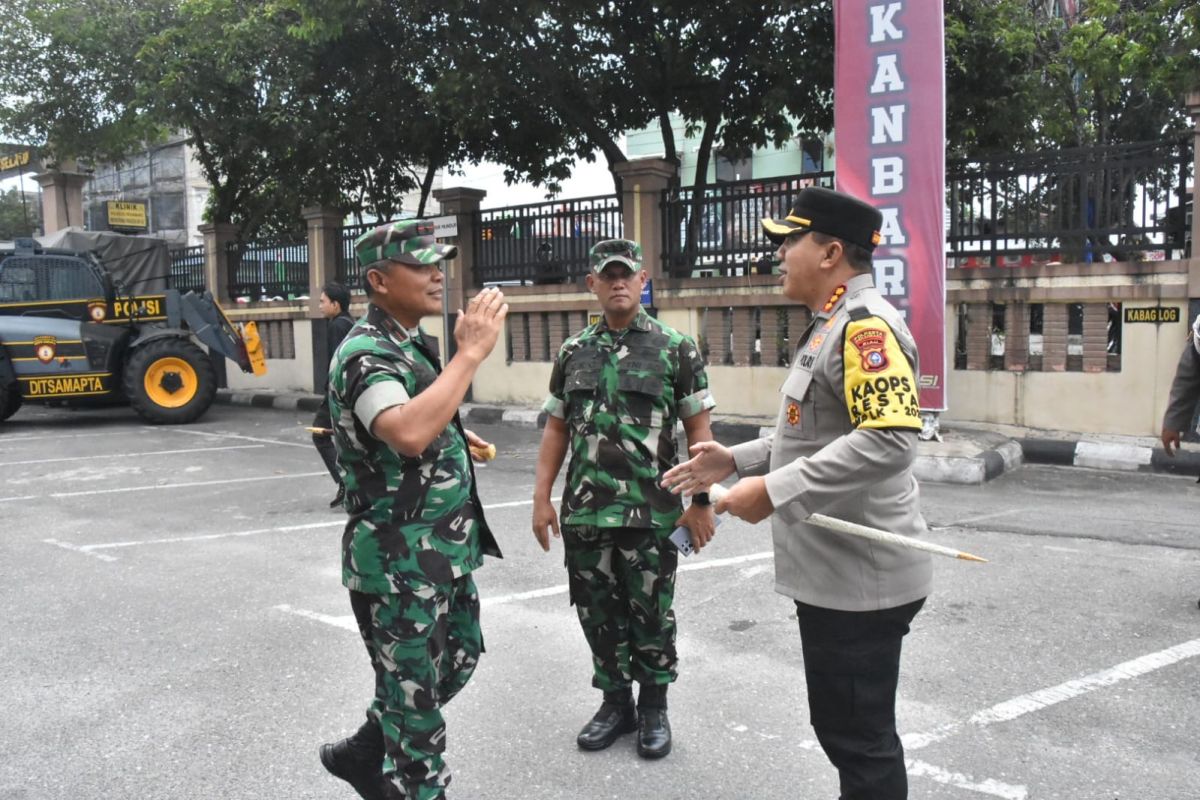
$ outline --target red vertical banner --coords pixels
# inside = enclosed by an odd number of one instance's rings
[[[876,206],[883,214],[882,238],[874,257],[876,286],[905,316],[919,348],[922,409],[946,409],[945,280],[944,210],[945,200],[945,128],[943,6],[941,0],[835,0],[835,99],[836,187]]]

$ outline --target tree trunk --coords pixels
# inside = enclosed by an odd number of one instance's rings
[[[431,163],[427,168],[423,179],[421,183],[421,195],[417,212],[417,218],[425,218],[425,210],[432,186],[433,181],[439,166]]]
[[[709,117],[705,122],[704,132],[697,153],[696,168],[687,218],[687,227],[684,251],[685,266],[690,270],[694,267],[699,247],[699,236],[704,197],[708,184],[707,172],[717,129],[720,123],[720,114]]]

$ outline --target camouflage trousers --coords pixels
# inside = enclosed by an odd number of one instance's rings
[[[451,777],[444,761],[446,731],[441,709],[468,683],[484,648],[479,622],[480,604],[473,578],[469,574],[451,582],[399,594],[376,595],[350,591],[351,601],[359,630],[368,651],[375,674],[375,696],[367,714],[381,725],[385,744],[383,770],[410,800],[442,800]]]
[[[672,608],[678,553],[668,540],[670,529],[605,528],[566,525],[562,529],[570,596],[593,656],[593,686],[607,692],[625,690],[635,681],[642,685],[667,685],[677,677],[676,626]]]

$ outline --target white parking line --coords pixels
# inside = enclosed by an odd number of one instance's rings
[[[1200,639],[1195,639],[1118,664],[1108,669],[1010,699],[974,714],[965,721],[946,724],[932,731],[902,736],[906,750],[916,750],[953,736],[967,726],[983,727],[1000,722],[1007,722],[1022,716],[1124,681],[1141,676],[1186,659],[1200,655]]]
[[[63,457],[33,460],[0,462],[0,467],[22,466],[60,462],[71,462],[104,459],[111,460],[118,457],[125,458],[187,454],[192,453],[265,448],[263,444],[250,444],[248,445],[234,445],[204,448],[196,448],[154,451],[135,453],[104,454],[100,455]]]
[[[229,439],[236,439],[276,445],[298,447],[308,449],[313,449],[312,443],[300,443],[281,440],[227,433],[217,433],[204,431],[183,429],[178,427],[162,429],[173,433]]]
[[[215,480],[149,485],[69,492],[58,492],[39,495],[0,498],[0,502],[46,498],[63,498],[146,491],[151,491],[257,482],[323,476],[329,477],[327,471],[314,472]]]
[[[129,437],[140,435],[136,432],[131,432],[127,429],[102,432],[80,433],[42,434],[9,436],[5,435],[0,439],[0,443],[5,444],[16,441],[36,441],[115,436]]]
[[[353,615],[339,616],[332,616],[304,609],[295,608],[287,604],[282,604],[274,607],[275,610],[296,615],[332,626],[345,629],[358,634],[358,628]]]

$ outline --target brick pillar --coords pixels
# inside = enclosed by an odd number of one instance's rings
[[[66,169],[49,171],[34,175],[34,180],[42,187],[42,212],[44,233],[48,235],[64,228],[73,226],[83,228],[84,222],[82,195],[82,188],[91,179],[90,175],[74,171],[75,162],[69,162]]]
[[[751,354],[753,350],[755,331],[754,308],[746,307],[733,308],[732,338],[733,365],[743,366],[751,364]]]
[[[1106,303],[1089,303],[1083,305],[1083,345],[1082,368],[1084,372],[1105,372],[1107,368],[1107,337],[1108,309]]]
[[[549,340],[550,356],[550,361],[554,360],[565,339],[568,334],[565,318],[565,312],[557,311],[553,311],[548,314],[547,327]]]
[[[781,308],[772,306],[763,306],[761,310],[760,323],[760,344],[761,366],[774,367],[778,365],[780,349],[782,345],[783,333],[780,322],[781,314]]]
[[[1068,328],[1068,305],[1064,303],[1052,303],[1048,302],[1043,305],[1043,371],[1062,372],[1066,370]]]
[[[613,169],[622,181],[622,212],[625,238],[636,240],[642,247],[644,268],[651,279],[657,279],[663,275],[662,254],[662,215],[660,207],[662,195],[669,183],[677,175],[678,167],[674,162],[661,158],[640,158],[616,164]]]
[[[229,303],[231,299],[229,289],[230,275],[227,245],[235,240],[239,227],[231,223],[211,223],[199,226],[198,230],[204,238],[205,256],[205,286],[219,304]]]
[[[441,206],[443,216],[455,216],[457,220],[457,236],[452,241],[458,248],[458,255],[451,263],[446,275],[446,290],[448,294],[448,306],[452,314],[456,309],[463,308],[479,286],[475,276],[475,267],[477,263],[476,244],[478,237],[476,233],[477,213],[487,191],[462,187],[453,187],[435,190],[431,193]]]
[[[708,365],[725,365],[725,357],[729,350],[729,343],[726,325],[726,309],[722,307],[710,307],[705,309],[704,318],[704,334],[708,349]]]
[[[1023,372],[1028,368],[1029,344],[1030,314],[1028,303],[1011,302],[1006,305],[1005,312],[1005,346],[1004,363],[1006,371]]]
[[[315,319],[322,318],[318,309],[319,298],[325,283],[336,279],[339,256],[338,252],[341,227],[344,215],[337,209],[325,207],[311,207],[302,209],[301,214],[306,223],[307,231],[309,270],[309,294],[308,317]]]
[[[547,330],[544,312],[534,312],[529,315],[529,352],[531,361],[545,361],[547,357],[544,351]]]
[[[989,368],[990,360],[991,342],[992,309],[989,303],[973,303],[968,305],[967,316],[967,370],[985,370]]]

